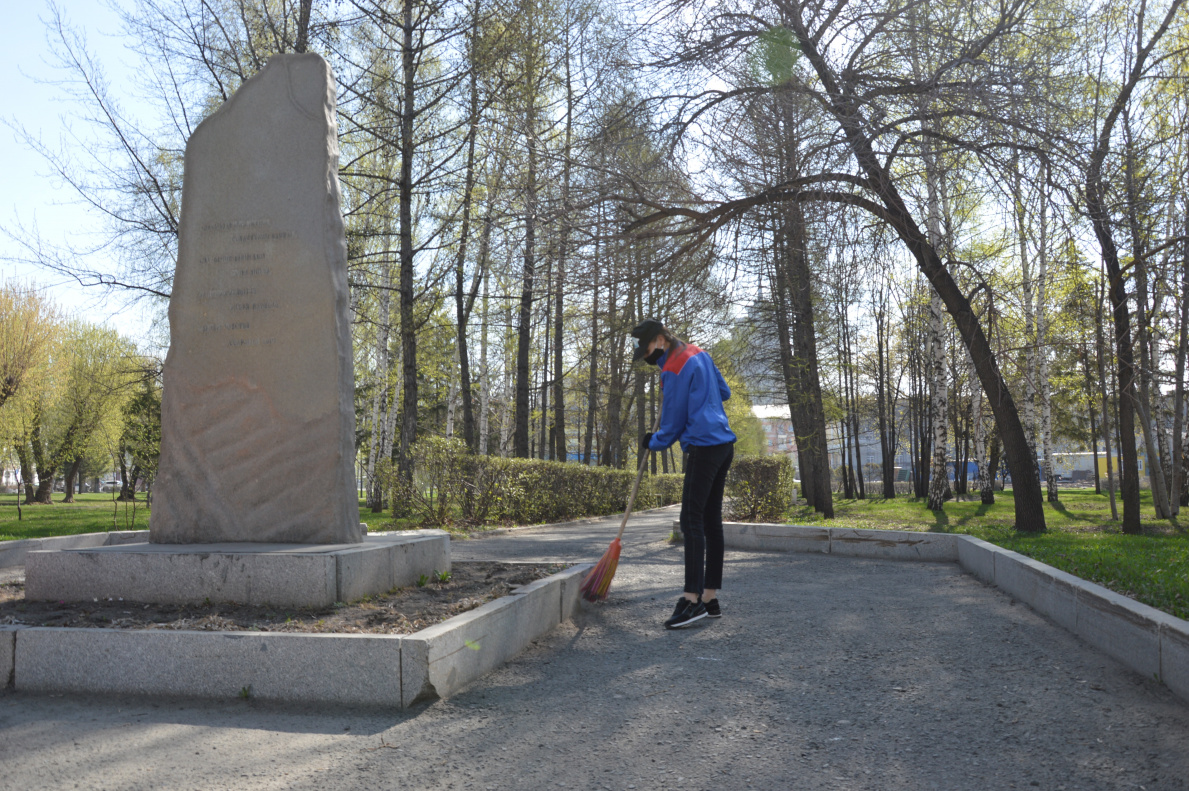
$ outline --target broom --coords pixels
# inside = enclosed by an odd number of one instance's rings
[[[595,602],[606,598],[611,583],[617,568],[622,546],[621,539],[632,511],[644,471],[647,465],[649,453],[642,453],[637,473],[617,535],[601,558],[584,579],[580,589],[580,595],[589,602]],[[660,409],[658,409],[652,430],[653,434],[659,429],[660,417]]]

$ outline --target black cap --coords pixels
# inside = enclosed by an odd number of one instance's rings
[[[651,318],[645,318],[629,333],[639,340],[633,354],[633,362],[642,359],[647,355],[647,348],[650,342],[664,330],[664,325],[658,320]]]

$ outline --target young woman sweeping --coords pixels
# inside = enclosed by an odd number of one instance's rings
[[[730,427],[722,403],[730,398],[730,388],[706,352],[676,337],[655,319],[645,319],[631,333],[639,341],[633,357],[661,367],[662,404],[660,425],[656,432],[645,434],[641,441],[641,453],[664,450],[677,440],[687,455],[680,520],[684,541],[685,565],[684,591],[671,617],[663,623],[668,630],[686,627],[704,618],[722,616],[717,594],[722,584],[724,553],[722,505],[726,476],[733,459],[735,436]]]

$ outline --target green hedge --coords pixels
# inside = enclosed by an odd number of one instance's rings
[[[634,478],[634,471],[539,460],[476,455],[467,451],[462,440],[429,437],[419,440],[413,447],[414,473],[412,487],[396,478],[390,467],[385,471],[396,515],[412,517],[425,525],[506,523],[521,524],[548,523],[624,511]],[[645,476],[633,508],[641,510],[680,501],[682,475]]]
[[[726,493],[730,500],[728,511],[730,518],[745,521],[777,521],[783,518],[792,504],[793,468],[789,457],[783,455],[738,457],[734,459],[727,478]]]

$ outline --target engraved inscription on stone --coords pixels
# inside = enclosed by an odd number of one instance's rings
[[[353,474],[354,442],[353,376],[346,279],[346,250],[339,204],[334,80],[325,62],[316,55],[277,55],[195,131],[187,146],[178,263],[170,306],[171,345],[165,368],[161,459],[150,525],[150,540],[159,543],[253,542],[348,543],[361,540]]]

